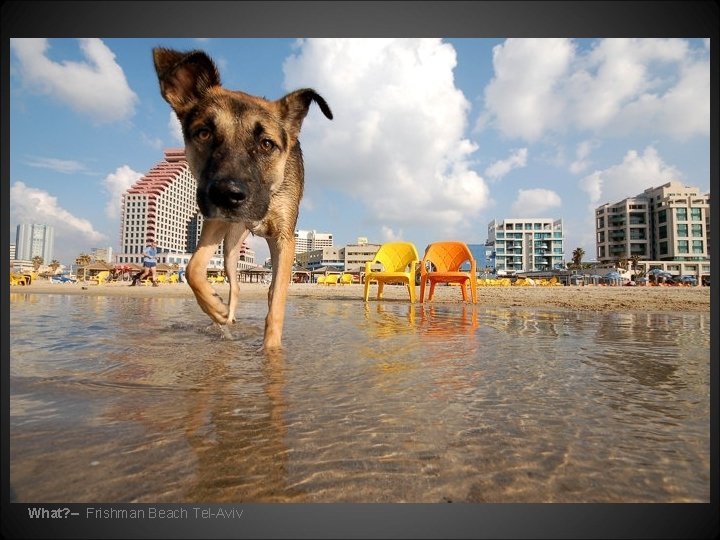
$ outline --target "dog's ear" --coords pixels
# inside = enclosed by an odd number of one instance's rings
[[[315,101],[318,105],[325,116],[329,119],[333,118],[332,112],[324,99],[312,89],[307,88],[294,91],[279,100],[281,114],[292,139],[296,140],[299,134],[302,123],[309,109],[311,103]]]
[[[155,67],[160,84],[161,93],[166,100],[180,117],[199,99],[212,87],[220,85],[220,78],[216,67],[212,60],[202,51],[183,52],[162,48],[154,48],[153,57]]]

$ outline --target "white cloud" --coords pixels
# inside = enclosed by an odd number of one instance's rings
[[[502,178],[512,170],[516,168],[521,168],[526,166],[528,152],[527,148],[521,148],[513,153],[507,159],[496,161],[485,170],[485,175],[495,180]]]
[[[73,262],[68,258],[77,255],[82,251],[88,252],[88,245],[100,246],[108,242],[107,236],[95,230],[88,220],[77,217],[58,205],[57,198],[44,191],[26,186],[23,182],[17,181],[10,187],[10,204],[13,214],[13,221],[15,225],[22,223],[41,223],[53,226],[55,236],[54,241],[55,249],[60,255],[55,254],[52,256],[67,265]]]
[[[590,162],[587,159],[593,149],[599,145],[596,141],[583,141],[578,144],[576,148],[576,159],[569,165],[569,171],[573,174],[578,174],[584,171],[590,166]]]
[[[492,125],[506,136],[535,141],[550,134],[571,131],[601,132],[605,135],[620,134],[649,130],[681,139],[696,135],[709,135],[709,56],[705,47],[694,50],[682,39],[612,39],[598,40],[589,52],[580,53],[573,39],[509,39],[493,49],[494,77],[485,89],[485,107],[476,127],[480,130]]]
[[[402,229],[396,230],[386,225],[382,225],[381,230],[382,242],[403,241],[405,240],[404,236],[404,232]]]
[[[105,208],[106,214],[109,218],[114,219],[119,217],[122,196],[124,192],[143,176],[143,174],[135,171],[126,165],[117,168],[115,172],[108,175],[104,180],[105,187],[110,196]]]
[[[580,188],[587,192],[590,198],[590,206],[593,212],[600,204],[614,203],[639,194],[649,187],[656,187],[672,180],[681,180],[682,173],[671,165],[666,165],[654,147],[648,146],[641,155],[635,150],[628,151],[621,163],[602,170],[596,171],[580,180],[579,184]]]
[[[177,116],[174,111],[170,111],[169,116],[168,127],[172,141],[177,143],[181,146],[184,147],[185,144],[181,124]]]
[[[82,163],[72,160],[64,160],[53,158],[33,157],[26,162],[28,166],[49,169],[64,174],[88,173],[87,167]]]
[[[303,87],[312,87],[325,98],[333,111],[334,120],[329,121],[313,106],[303,126],[301,135],[308,182],[337,189],[357,198],[368,208],[374,220],[396,227],[407,224],[430,223],[449,229],[460,227],[489,203],[487,184],[472,168],[472,155],[477,147],[463,137],[470,105],[461,91],[454,86],[453,77],[456,55],[452,46],[437,39],[310,39],[298,41],[295,53],[284,63],[285,85],[288,91]]]
[[[551,190],[536,188],[537,189],[518,190],[518,195],[511,208],[512,217],[546,217],[545,214],[552,209],[561,206],[562,202],[558,194]]]
[[[11,42],[11,48],[19,62],[19,74],[27,87],[40,93],[49,95],[79,112],[90,116],[99,123],[111,122],[128,119],[132,115],[138,99],[136,94],[130,89],[122,69],[116,62],[114,54],[100,39],[91,38],[79,40],[80,47],[86,59],[86,62],[55,62],[47,56],[49,45],[48,40],[43,38],[13,38]]]

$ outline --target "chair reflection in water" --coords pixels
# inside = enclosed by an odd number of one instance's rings
[[[415,290],[415,275],[419,257],[415,245],[409,242],[389,242],[381,245],[371,261],[367,261],[365,267],[364,300],[368,302],[370,282],[376,281],[378,287],[377,294],[377,300],[382,299],[384,284],[406,284],[409,293],[410,301],[415,302],[416,295]],[[373,266],[382,266],[381,270],[373,270]]]

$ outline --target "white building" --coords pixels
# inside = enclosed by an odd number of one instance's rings
[[[40,224],[21,224],[17,226],[15,250],[15,259],[24,260],[30,260],[37,256],[42,257],[44,264],[48,264],[52,261],[54,244],[54,230],[52,226]]]
[[[698,188],[685,186],[679,182],[672,181],[656,188],[649,188],[637,196],[628,198],[616,203],[602,205],[596,209],[596,236],[597,258],[599,262],[615,262],[637,256],[642,260],[667,261],[710,261],[710,195],[700,195]]]
[[[489,259],[494,258],[496,271],[501,274],[508,272],[546,271],[561,267],[564,259],[564,248],[563,225],[562,219],[528,218],[514,218],[501,221],[494,220],[488,224],[488,240],[486,245],[491,248]]]
[[[325,247],[333,247],[333,237],[332,233],[319,233],[314,230],[310,231],[302,230],[296,230],[294,235],[295,237],[295,253],[297,254],[321,249]]]

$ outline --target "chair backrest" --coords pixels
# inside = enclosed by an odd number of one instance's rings
[[[350,274],[343,273],[340,279],[340,283],[343,284],[351,284],[353,281],[353,276]]]
[[[340,277],[340,275],[338,274],[330,274],[326,276],[325,280],[325,284],[337,284]]]
[[[101,271],[97,274],[96,278],[99,284],[100,283],[105,282],[108,278],[111,272],[107,271]]]
[[[385,272],[404,272],[411,263],[419,260],[417,250],[414,244],[409,242],[389,242],[382,245],[376,253],[371,264],[381,264]]]
[[[430,244],[427,248],[422,262],[421,269],[422,272],[427,272],[427,263],[431,263],[434,267],[434,271],[445,272],[452,272],[459,271],[462,264],[466,261],[472,263],[473,259],[473,255],[468,247],[464,242],[458,241],[440,241]]]

